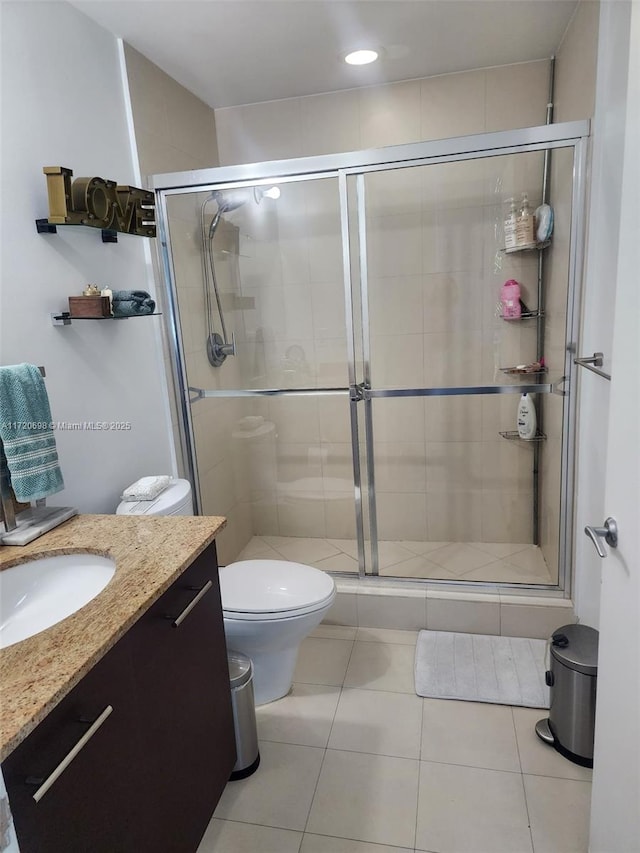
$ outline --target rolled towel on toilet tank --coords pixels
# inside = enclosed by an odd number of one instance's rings
[[[156,304],[148,292],[135,290],[116,290],[112,292],[113,315],[122,317],[151,314],[155,311]]]
[[[126,488],[123,492],[121,497],[123,501],[131,502],[145,500],[153,500],[171,484],[171,477],[167,475],[156,475],[141,478]]]

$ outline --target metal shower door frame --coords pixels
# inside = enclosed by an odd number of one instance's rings
[[[547,125],[537,128],[474,137],[474,143],[469,146],[470,137],[463,138],[460,150],[454,153],[399,162],[368,165],[362,168],[353,167],[340,171],[340,180],[345,181],[355,176],[358,231],[359,265],[363,335],[363,380],[357,386],[360,399],[364,402],[370,538],[371,546],[371,575],[379,576],[377,508],[376,501],[372,400],[376,398],[439,396],[482,396],[495,394],[556,393],[569,398],[563,409],[563,429],[558,559],[558,584],[509,584],[501,581],[500,587],[539,590],[561,590],[567,597],[570,593],[572,546],[572,519],[575,448],[576,393],[570,394],[574,372],[573,360],[579,329],[579,295],[578,278],[582,269],[584,230],[585,177],[589,121],[559,125]],[[570,229],[564,374],[560,382],[555,384],[541,383],[532,384],[378,389],[372,387],[371,364],[365,190],[364,177],[368,174],[408,168],[537,151],[550,151],[561,148],[573,148],[573,168],[571,220]],[[345,265],[345,288],[353,292],[354,286],[349,270]],[[495,587],[495,583],[474,581],[474,585]],[[429,579],[434,583],[457,584],[456,580],[438,581]],[[495,143],[490,147],[481,146],[484,140]],[[568,129],[577,135],[567,138]],[[495,145],[501,136],[502,147]],[[566,387],[559,391],[560,383]]]
[[[589,121],[572,122],[396,146],[380,149],[215,168],[152,176],[151,185],[156,192],[161,263],[167,287],[172,370],[182,416],[179,427],[182,456],[194,486],[196,510],[202,509],[190,403],[202,397],[326,396],[331,395],[349,396],[359,577],[378,575],[377,532],[373,446],[372,399],[381,397],[450,396],[514,393],[559,393],[555,386],[542,384],[398,389],[371,389],[364,177],[368,173],[559,148],[574,148],[573,188],[569,259],[569,277],[564,382],[572,388],[573,360],[579,326],[578,277],[582,268],[586,156]],[[340,208],[349,387],[288,389],[209,390],[189,387],[182,343],[179,333],[179,311],[168,221],[167,198],[173,195],[279,183],[311,180],[337,177]],[[563,417],[560,528],[560,573],[557,587],[569,595],[573,491],[576,394],[569,394]],[[359,403],[365,402],[365,437],[368,474],[367,493],[372,560],[371,574],[366,572],[364,519],[358,420]],[[353,281],[348,179],[356,178],[356,208],[359,251],[359,281]],[[358,384],[356,372],[356,321],[362,324],[364,380]],[[356,288],[360,291],[361,317],[353,317],[354,293]],[[478,587],[487,585],[476,580]]]

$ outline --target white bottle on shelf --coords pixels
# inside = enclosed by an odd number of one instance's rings
[[[517,222],[516,203],[514,197],[506,200],[510,205],[510,211],[504,222],[504,248],[508,250],[517,248]]]
[[[526,192],[522,194],[522,205],[517,218],[516,231],[516,244],[518,248],[527,247],[531,247],[535,245],[535,239],[534,216],[529,207],[528,196]]]
[[[517,427],[519,438],[526,440],[530,440],[534,438],[536,434],[537,420],[535,406],[531,397],[526,392],[520,399],[517,412]]]

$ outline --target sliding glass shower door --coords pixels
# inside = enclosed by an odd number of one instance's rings
[[[222,564],[240,557],[269,557],[311,563],[328,571],[406,579],[562,587],[569,565],[574,402],[570,391],[577,326],[576,280],[579,264],[586,124],[576,123],[355,153],[225,168],[155,178],[169,300],[174,372],[180,406],[175,416],[200,511],[229,518],[219,543]],[[548,200],[556,211],[553,235],[515,252],[505,251],[503,222],[512,198],[521,206],[524,193],[532,210]],[[539,426],[532,441],[520,441],[516,427],[517,404],[523,392],[534,400]],[[509,278],[520,283],[520,317],[503,318],[499,290]]]
[[[227,516],[228,524],[219,541],[220,560],[230,562],[247,546],[251,555],[312,561],[328,570],[358,571],[352,432],[349,385],[353,361],[349,328],[351,308],[345,301],[339,182],[336,176],[297,180],[282,179],[270,184],[216,185],[215,190],[169,193],[166,202],[174,313],[181,341],[188,436],[192,449],[189,459],[201,513]],[[208,340],[211,329],[234,348],[219,364],[211,364]],[[330,539],[355,543],[344,551],[329,544]]]
[[[564,404],[562,395],[550,400],[554,381],[564,376],[570,275],[571,184],[556,181],[556,203],[563,216],[555,243],[541,239],[519,251],[505,252],[504,223],[512,198],[519,207],[526,197],[532,212],[542,203],[543,184],[551,160],[540,150],[387,168],[371,168],[348,177],[348,192],[358,211],[357,234],[351,234],[352,247],[358,251],[360,272],[356,287],[362,292],[362,369],[356,380],[362,398],[366,438],[366,474],[372,549],[367,572],[401,578],[555,586],[559,579],[560,482]],[[517,409],[522,393],[534,400],[540,426],[532,440],[522,441],[517,432]],[[510,278],[519,282],[521,303],[518,319],[505,319],[500,301],[501,286]],[[573,149],[555,150],[554,172],[568,176],[573,171]],[[552,290],[552,299],[545,305],[546,288]]]

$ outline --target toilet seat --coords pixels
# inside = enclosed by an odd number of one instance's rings
[[[322,571],[306,565],[279,560],[248,560],[233,563],[219,570],[221,596],[224,616],[229,619],[246,620],[281,620],[304,615],[327,607],[335,597],[335,585],[333,579]]]

